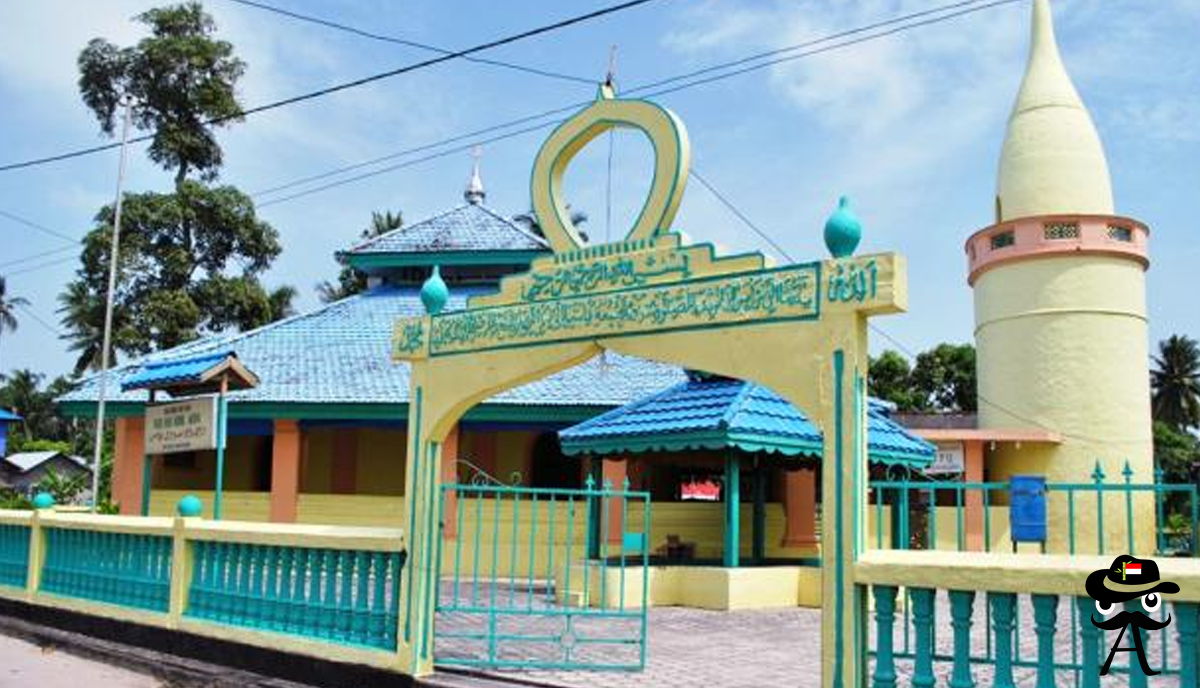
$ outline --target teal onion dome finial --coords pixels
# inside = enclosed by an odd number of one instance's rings
[[[826,222],[824,230],[824,239],[828,250],[834,258],[844,258],[852,255],[860,242],[862,234],[862,225],[860,221],[850,208],[849,199],[845,196],[841,196],[838,207]]]
[[[431,275],[422,286],[420,293],[420,298],[427,313],[431,315],[436,315],[444,309],[449,299],[449,289],[440,275],[440,267],[435,265]]]
[[[38,510],[43,510],[52,508],[55,504],[55,499],[49,492],[40,492],[35,495],[32,501],[33,507]]]
[[[176,507],[178,515],[185,518],[196,518],[201,516],[203,509],[203,505],[201,501],[197,496],[189,494],[181,498]]]

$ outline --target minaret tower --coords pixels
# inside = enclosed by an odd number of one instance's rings
[[[980,429],[993,430],[1015,429],[1052,432],[1062,440],[1057,444],[998,444],[987,461],[993,481],[1015,474],[1044,474],[1050,482],[1089,483],[1098,460],[1109,482],[1123,482],[1126,460],[1133,469],[1133,482],[1153,482],[1153,471],[1144,272],[1148,266],[1146,225],[1115,214],[1108,167],[1099,135],[1059,56],[1049,0],[1034,0],[1029,62],[1009,121],[999,165],[994,224],[973,234],[966,244],[975,307]],[[1078,497],[1074,511],[1078,552],[1096,551],[1096,497]],[[1114,496],[1105,500],[1106,550],[1126,549],[1125,500]],[[1154,511],[1152,499],[1136,499],[1134,520],[1139,552],[1152,548]],[[1051,531],[1064,534],[1049,543],[1052,550],[1065,551],[1066,499],[1061,493],[1050,498]]]

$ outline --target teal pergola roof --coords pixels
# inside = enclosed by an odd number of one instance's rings
[[[20,421],[21,417],[16,414],[6,410],[0,407],[0,423],[6,423]]]
[[[819,430],[802,412],[769,389],[753,383],[725,378],[705,378],[692,373],[687,381],[563,430],[558,434],[565,454],[611,454],[734,448],[749,452],[763,452],[791,456],[803,455],[821,457],[822,438]],[[870,461],[889,465],[899,464],[919,468],[929,465],[937,452],[933,445],[914,435],[888,417],[886,407],[880,402],[871,401],[868,411],[868,451]]]

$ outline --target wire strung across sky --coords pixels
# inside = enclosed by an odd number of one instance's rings
[[[656,1],[652,0],[626,0],[626,1],[480,44],[461,50],[451,52],[389,70],[241,110],[237,114],[208,119],[203,124],[210,125],[219,124],[290,105],[315,99],[472,55],[481,52],[566,28],[575,25]],[[27,168],[73,158],[80,157],[120,147],[120,142],[114,142],[24,161],[0,165],[0,172]],[[130,143],[146,142],[152,139],[154,135],[144,135],[130,139]]]
[[[961,0],[933,8],[906,14],[837,32],[800,43],[762,52],[637,86],[626,91],[626,95],[654,97],[680,91],[784,63],[864,43],[997,7],[1028,0]],[[511,120],[418,146],[408,148],[293,180],[251,193],[252,197],[257,199],[401,158],[436,151],[423,156],[304,189],[297,192],[261,201],[256,205],[263,207],[278,204],[470,150],[476,146],[498,142],[545,129],[562,121],[562,116],[586,106],[590,100],[575,103]],[[617,5],[596,12],[609,12],[641,2]],[[54,235],[78,243],[64,234],[48,230]],[[20,222],[44,230],[48,229],[17,218]],[[768,240],[781,255],[787,256],[781,248]],[[43,265],[48,266],[66,261],[58,260]],[[8,274],[19,274],[30,270],[20,270]],[[720,193],[710,188],[720,201]],[[512,131],[505,131],[522,125],[528,125]],[[0,165],[0,171],[13,168]],[[566,22],[583,21],[578,17]],[[149,140],[149,136],[134,140]],[[30,257],[11,262],[23,262]],[[444,147],[463,142],[451,148]]]
[[[963,0],[936,8],[908,14],[839,32],[801,43],[760,53],[638,86],[624,91],[624,95],[652,98],[723,80],[776,65],[834,51],[1001,6],[1029,0]],[[254,192],[250,196],[258,198],[381,164],[393,160],[437,149],[450,144],[466,141],[464,145],[421,157],[416,160],[388,166],[259,203],[260,206],[273,205],[401,169],[457,153],[477,145],[502,141],[555,125],[563,121],[565,115],[587,106],[591,101],[580,101],[571,104],[493,125],[419,146],[408,148],[293,180]],[[484,139],[477,138],[535,122],[541,123]]]
[[[403,38],[377,33],[328,19],[301,13],[252,0],[227,0],[231,2],[287,17],[299,21],[318,25],[377,41],[390,43],[420,49],[445,55],[453,54],[452,50]],[[595,79],[591,79],[510,62],[479,57],[463,56],[463,60],[560,80],[591,85],[595,85]]]

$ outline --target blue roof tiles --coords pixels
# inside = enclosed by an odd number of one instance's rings
[[[559,433],[564,453],[615,453],[653,451],[672,451],[734,447],[747,451],[775,452],[790,456],[801,455],[820,456],[822,448],[822,435],[802,412],[767,388],[740,380],[693,377],[687,381],[602,414]],[[883,407],[873,403],[868,410],[870,459],[875,462],[926,465],[933,459],[935,448],[889,419]]]
[[[363,242],[342,253],[346,256],[403,253],[432,253],[473,251],[549,251],[548,244],[541,238],[529,232],[513,221],[480,204],[466,203],[443,213],[409,226],[391,231]]]

